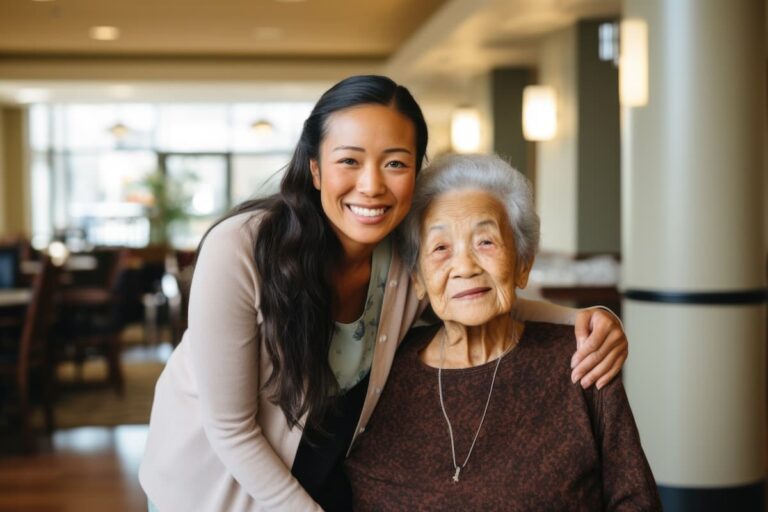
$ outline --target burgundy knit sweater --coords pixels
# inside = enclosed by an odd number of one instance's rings
[[[448,429],[440,408],[436,370],[419,361],[419,353],[436,333],[437,326],[413,329],[401,347],[383,394],[365,433],[361,436],[345,466],[353,488],[355,510],[482,510],[535,511],[662,510],[655,483],[645,456],[620,378],[598,391],[593,387],[586,391],[570,381],[570,361],[575,345],[573,327],[529,322],[517,347],[505,356],[499,367],[490,406],[470,460],[455,484]],[[443,390],[446,409],[453,426],[457,462],[462,465],[483,412],[496,360],[477,367],[443,371]]]

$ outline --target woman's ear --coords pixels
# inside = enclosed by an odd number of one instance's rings
[[[314,187],[318,190],[320,190],[320,169],[319,164],[317,159],[310,159],[310,171],[312,175],[312,179]]]
[[[411,275],[411,280],[413,284],[414,290],[418,299],[422,300],[426,297],[427,293],[426,292],[426,288],[420,277],[419,273],[416,272]]]
[[[522,265],[518,272],[515,281],[516,288],[523,289],[527,286],[528,279],[532,267],[532,263],[527,263],[529,264]]]

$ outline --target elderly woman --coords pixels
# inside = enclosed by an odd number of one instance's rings
[[[659,498],[620,379],[600,389],[583,389],[569,379],[569,364],[575,341],[572,329],[560,325],[519,321],[510,315],[516,299],[515,289],[525,288],[539,239],[539,223],[526,179],[497,156],[448,156],[435,161],[419,179],[412,207],[400,237],[418,295],[429,297],[434,313],[443,321],[436,325],[412,329],[399,350],[392,372],[371,421],[345,464],[353,489],[356,510],[660,510]]]

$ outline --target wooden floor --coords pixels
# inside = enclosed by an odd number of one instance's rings
[[[116,427],[86,427],[57,430],[51,438],[41,437],[36,453],[14,455],[7,445],[10,441],[0,437],[0,512],[147,512],[147,500],[139,484],[137,476],[139,464],[143,453],[148,429],[147,425],[123,425]],[[157,346],[131,346],[123,352],[122,361],[166,361],[172,351],[169,344]]]
[[[137,480],[138,467],[143,451],[147,433],[147,426],[121,426],[117,427],[86,427],[57,431],[53,436],[49,445],[33,455],[3,456],[0,460],[0,512],[146,512],[147,502]]]

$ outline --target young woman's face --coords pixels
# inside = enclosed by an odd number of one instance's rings
[[[410,207],[415,183],[416,169],[415,127],[411,121],[392,107],[374,104],[365,104],[336,112],[328,118],[324,137],[320,146],[319,159],[310,161],[314,185],[319,191],[324,212],[347,253],[375,246],[394,230],[406,215]]]

